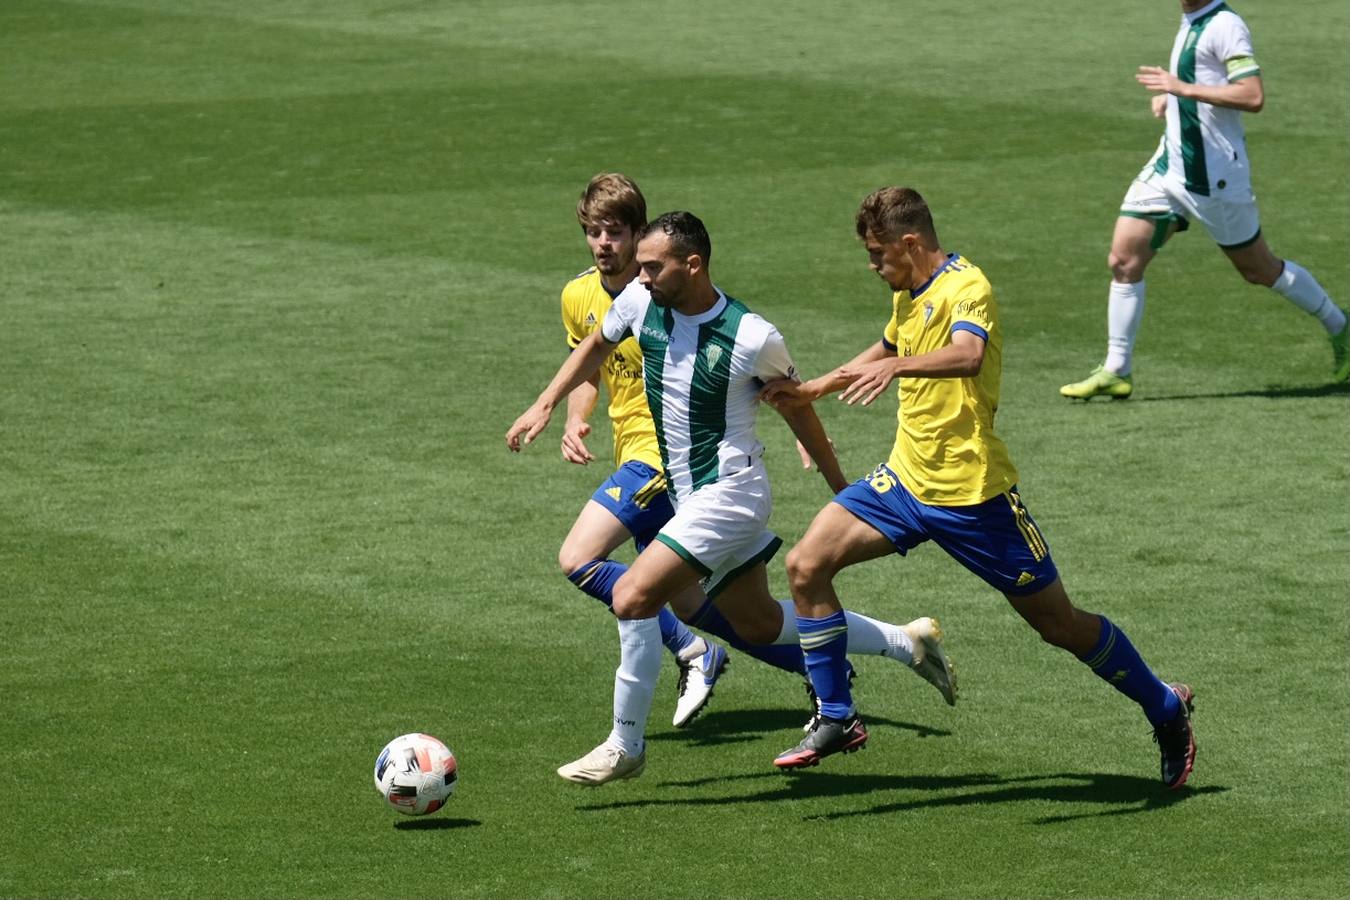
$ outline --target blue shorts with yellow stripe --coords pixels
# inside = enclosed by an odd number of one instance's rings
[[[972,572],[1006,595],[1030,595],[1052,584],[1058,575],[1044,538],[1022,502],[1015,487],[983,503],[966,506],[938,506],[922,503],[908,490],[890,468],[883,464],[871,474],[846,487],[833,500],[881,533],[894,544],[900,554],[930,539]]]
[[[642,551],[673,516],[674,512],[667,490],[667,483],[664,473],[641,461],[627,461],[593,493],[592,498],[616,516],[634,537],[638,552]]]

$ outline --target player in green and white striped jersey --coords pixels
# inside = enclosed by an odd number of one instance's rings
[[[1331,339],[1334,382],[1350,380],[1350,330],[1345,312],[1332,302],[1317,280],[1297,263],[1274,256],[1263,237],[1252,187],[1241,114],[1259,112],[1264,104],[1263,85],[1247,24],[1221,0],[1181,0],[1182,21],[1174,43],[1169,69],[1141,66],[1135,79],[1153,93],[1152,112],[1167,121],[1157,152],[1135,179],[1122,203],[1108,260],[1113,275],[1108,304],[1108,347],[1105,361],[1084,380],[1060,387],[1063,396],[1082,400],[1101,395],[1120,399],[1132,394],[1132,355],[1144,308],[1146,266],[1171,235],[1188,227],[1191,220],[1201,223],[1247,281],[1271,288],[1320,321]]]
[[[767,526],[773,502],[755,426],[760,391],[766,382],[795,378],[796,372],[778,329],[714,286],[707,268],[712,246],[702,222],[688,212],[661,215],[645,229],[637,247],[638,279],[616,298],[599,329],[579,344],[538,399],[506,432],[507,447],[518,452],[545,429],[554,406],[593,372],[620,341],[635,336],[642,352],[645,386],[675,513],[612,588],[613,609],[620,622],[621,657],[615,680],[613,729],[607,739],[585,756],[557,770],[562,778],[588,786],[638,776],[645,766],[645,728],[661,658],[660,630],[654,617],[667,599],[700,586],[744,640],[756,644],[796,644],[800,639],[791,601],[775,601],[769,591],[766,564],[782,543]],[[916,622],[900,627],[849,612],[849,652],[885,656],[916,670],[913,650]],[[848,485],[814,409],[809,405],[779,411],[835,493]]]

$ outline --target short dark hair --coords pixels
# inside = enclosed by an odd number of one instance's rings
[[[885,187],[871,193],[862,201],[856,217],[856,229],[859,238],[866,239],[869,234],[880,241],[887,242],[898,240],[905,233],[916,233],[936,243],[937,237],[930,210],[923,197],[915,189],[904,187]]]
[[[658,232],[664,233],[670,240],[672,250],[677,254],[683,256],[697,254],[702,258],[705,269],[709,263],[711,255],[711,241],[703,222],[699,218],[687,211],[671,211],[663,214],[654,219],[644,228],[640,237],[645,238]]]

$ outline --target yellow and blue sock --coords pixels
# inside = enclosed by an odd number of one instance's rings
[[[840,610],[824,618],[796,617],[800,643],[809,677],[820,704],[820,714],[833,719],[847,719],[854,711],[848,679],[849,668],[846,657],[848,633],[847,620],[844,611]]]
[[[607,559],[594,559],[578,568],[568,575],[569,580],[586,594],[600,601],[612,611],[612,589],[619,579],[628,569],[626,565]],[[662,643],[676,656],[697,638],[668,608],[663,606],[656,616],[660,627]]]
[[[1149,721],[1155,727],[1172,720],[1180,712],[1180,702],[1174,692],[1149,669],[1125,634],[1104,616],[1100,616],[1101,630],[1097,643],[1088,654],[1079,657],[1094,673],[1140,705]]]

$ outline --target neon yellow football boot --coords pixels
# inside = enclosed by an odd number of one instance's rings
[[[1333,383],[1342,383],[1350,380],[1350,321],[1345,325],[1338,334],[1329,336],[1333,354]]]
[[[1105,396],[1115,399],[1126,399],[1132,394],[1132,379],[1130,375],[1120,376],[1108,372],[1099,364],[1085,380],[1064,385],[1059,389],[1062,396],[1074,399],[1088,400],[1095,396]]]

